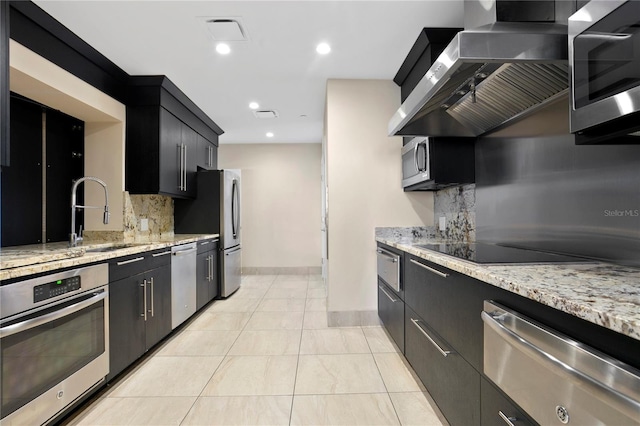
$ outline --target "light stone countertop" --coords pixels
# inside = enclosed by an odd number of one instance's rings
[[[177,234],[170,238],[146,242],[136,242],[132,243],[114,242],[104,243],[92,242],[69,248],[67,242],[8,247],[3,247],[0,251],[0,280],[6,280],[43,272],[107,260],[118,257],[194,242],[205,239],[219,237],[218,234]],[[126,245],[126,247],[104,252],[91,252],[90,250],[122,245]]]
[[[640,340],[640,269],[599,262],[575,264],[506,264],[482,265],[460,259],[434,251],[417,247],[416,244],[438,243],[443,241],[428,239],[411,241],[379,237],[375,240],[468,276],[528,298],[630,337]]]

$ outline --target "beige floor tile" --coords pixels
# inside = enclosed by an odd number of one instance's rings
[[[264,296],[265,299],[285,299],[289,298],[296,299],[306,299],[307,290],[306,285],[302,288],[275,288],[272,284],[272,287],[268,290]]]
[[[303,329],[321,329],[328,328],[327,313],[322,311],[318,312],[309,311],[304,313]]]
[[[293,403],[291,425],[400,425],[388,394],[384,393],[374,393],[372,394],[332,395],[295,395]]]
[[[403,426],[415,425],[426,426],[444,426],[438,417],[429,402],[426,396],[421,392],[412,392],[410,393],[391,393],[390,396],[398,416]]]
[[[318,298],[319,299],[308,299],[306,300],[305,311],[326,312],[327,310],[327,306],[326,299],[322,299]]]
[[[274,283],[278,282],[289,281],[307,281],[307,283],[309,279],[308,275],[304,274],[306,275],[278,275],[274,281]]]
[[[318,274],[310,274],[309,277],[309,281],[323,281],[323,279],[322,275]]]
[[[382,379],[371,354],[343,354],[341,355],[300,355],[299,359],[295,391],[296,395],[301,394],[311,395],[316,394],[365,393],[371,393],[386,392]]]
[[[383,327],[362,327],[364,333],[369,345],[372,352],[375,353],[400,352],[395,344],[387,334]]]
[[[199,398],[181,425],[288,425],[289,421],[292,402],[292,396],[237,396],[235,397],[203,397]]]
[[[253,312],[256,308],[260,302],[260,299],[248,299],[234,298],[232,295],[230,298],[223,300],[216,301],[213,305],[207,312]]]
[[[288,356],[227,356],[204,389],[201,396],[241,396],[274,395],[292,395],[294,386],[297,360],[297,356],[292,355]]]
[[[251,330],[245,330],[239,336],[229,351],[229,355],[297,355],[299,350],[301,330],[263,330],[259,331]]]
[[[310,281],[308,285],[308,290],[318,289],[322,289],[326,290],[327,288],[325,284],[323,282],[319,281]]]
[[[308,281],[304,280],[300,280],[302,281],[276,281],[271,285],[271,289],[306,289],[308,285]]]
[[[270,284],[276,279],[277,275],[243,275],[241,279],[241,286],[246,284],[261,283],[265,283]]]
[[[162,347],[162,349],[154,356],[205,356],[226,355],[240,333],[238,330],[228,331],[200,331],[183,330]]]
[[[374,358],[384,382],[388,392],[401,392],[424,391],[424,388],[410,366],[406,365],[402,355],[397,353],[376,353]]]
[[[138,370],[122,382],[118,383],[115,388],[108,397],[137,397],[160,396],[198,396],[220,364],[224,358],[220,357],[154,357],[150,359]]]
[[[260,303],[256,310],[258,312],[303,312],[305,309],[305,299],[263,299]]]
[[[232,297],[239,299],[262,299],[270,287],[266,286],[263,288],[253,288],[241,286]]]
[[[250,320],[246,326],[246,330],[294,330],[302,328],[304,312],[254,312]]]
[[[300,354],[334,354],[357,353],[371,353],[361,327],[356,328],[331,328],[315,330],[303,330],[300,348]]]
[[[180,425],[194,403],[196,397],[144,397],[142,398],[102,398],[95,403],[72,424],[77,425],[89,426],[110,425]]]
[[[322,288],[309,288],[307,292],[307,298],[326,298],[327,294],[326,289]]]
[[[251,312],[203,312],[185,328],[192,331],[197,330],[202,331],[207,330],[211,331],[218,330],[242,330],[251,318],[252,314]]]

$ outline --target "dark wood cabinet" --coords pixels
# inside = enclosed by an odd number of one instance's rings
[[[468,426],[480,424],[480,374],[444,339],[440,336],[418,315],[409,307],[405,305],[405,356],[450,424]]]
[[[167,255],[167,249],[115,259],[109,264],[110,280],[109,288],[110,298],[109,308],[110,346],[110,372],[106,379],[111,380],[171,332],[171,278],[170,255]]]
[[[217,265],[218,259],[218,240],[209,240],[198,243],[198,250],[196,268],[196,309],[199,310],[212,300],[218,296],[218,279],[217,275],[218,269]]]
[[[487,379],[482,376],[481,381],[481,424],[484,426],[506,426],[505,418],[517,426],[533,426],[538,424],[531,419],[513,402],[500,391]]]
[[[397,345],[401,352],[405,353],[405,302],[387,285],[380,279],[378,279],[378,314],[387,331]]]
[[[10,13],[9,1],[1,1],[0,4],[0,166],[10,166],[10,115],[9,68],[9,45],[10,33],[9,29],[10,21],[9,17]]]
[[[194,198],[196,194],[196,177],[197,167],[214,168],[217,164],[217,148],[218,136],[223,131],[198,108],[164,76],[143,77],[130,78],[129,99],[127,109],[126,187],[129,192],[143,194],[160,194],[178,198]]]

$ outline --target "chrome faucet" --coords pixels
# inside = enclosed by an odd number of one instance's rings
[[[91,208],[100,208],[102,207],[79,205],[76,204],[77,197],[76,196],[77,188],[79,184],[85,181],[94,181],[100,184],[104,189],[105,197],[105,201],[103,221],[104,224],[108,224],[110,214],[109,212],[107,186],[103,180],[95,177],[87,176],[76,180],[73,184],[71,192],[71,231],[69,241],[70,247],[75,247],[79,241],[83,240],[82,235],[78,236],[75,231],[75,223],[76,209],[80,208],[84,209]]]

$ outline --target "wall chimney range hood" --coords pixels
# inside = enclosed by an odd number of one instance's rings
[[[489,24],[459,32],[434,62],[391,119],[388,129],[390,136],[479,136],[534,111],[568,93],[568,57],[567,26],[559,23],[521,22],[494,22]]]

